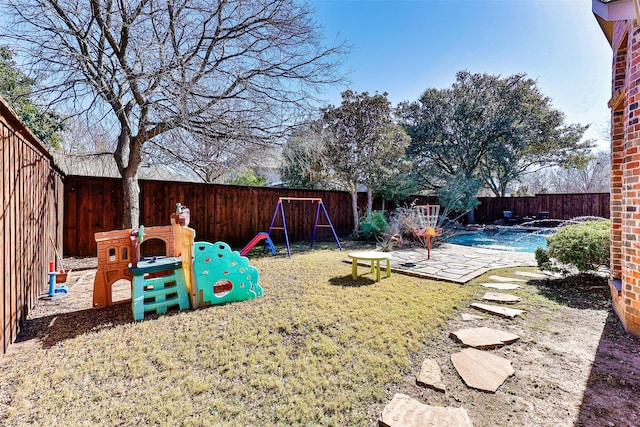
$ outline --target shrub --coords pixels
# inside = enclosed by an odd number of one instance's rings
[[[579,271],[584,272],[596,270],[601,266],[609,266],[610,254],[609,250],[610,242],[610,223],[607,219],[597,221],[588,221],[580,224],[576,224],[565,227],[547,238],[548,244],[548,248],[547,252],[549,257],[554,259],[561,263],[575,266]]]
[[[552,265],[550,257],[547,250],[540,247],[535,249],[535,256],[537,264],[540,269],[552,271],[556,270]]]
[[[357,235],[359,239],[370,241],[376,241],[386,232],[389,227],[389,225],[384,215],[384,211],[373,211],[371,214],[361,219]]]

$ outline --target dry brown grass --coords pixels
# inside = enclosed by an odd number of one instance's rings
[[[473,289],[449,283],[424,280],[395,274],[377,284],[369,273],[352,282],[350,265],[343,262],[347,254],[336,250],[322,249],[286,257],[261,257],[251,261],[258,268],[265,296],[257,300],[151,317],[143,321],[107,322],[99,327],[80,329],[86,332],[59,339],[49,346],[35,345],[30,356],[8,368],[0,369],[0,385],[6,394],[0,400],[0,424],[9,426],[26,425],[53,426],[112,425],[204,426],[221,425],[372,425],[379,411],[393,395],[393,385],[408,373],[412,363],[435,332],[462,302],[471,299]]]

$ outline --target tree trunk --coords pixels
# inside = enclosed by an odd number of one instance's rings
[[[372,189],[368,187],[367,190],[367,216],[370,217],[372,213],[373,198],[372,193]]]
[[[131,172],[131,167],[125,168],[123,179],[123,229],[138,228],[140,224],[140,189],[137,177],[137,167],[135,168],[135,172]]]
[[[358,206],[358,194],[357,189],[351,191],[352,203],[352,207],[354,223],[354,234],[359,229],[359,225]]]
[[[122,220],[124,229],[134,228],[138,228],[140,224],[140,190],[138,180],[138,173],[139,167],[142,162],[142,142],[136,138],[129,136],[125,129],[129,128],[124,127],[119,137],[118,146],[114,155],[119,170],[122,177],[123,185],[123,207]]]

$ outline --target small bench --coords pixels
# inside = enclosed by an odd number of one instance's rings
[[[348,254],[348,257],[352,259],[352,276],[353,280],[357,280],[358,275],[357,272],[357,266],[358,260],[371,261],[371,272],[376,272],[376,282],[380,281],[380,260],[386,260],[386,276],[387,278],[391,276],[390,263],[391,254],[377,251],[361,251],[359,252],[352,252]]]

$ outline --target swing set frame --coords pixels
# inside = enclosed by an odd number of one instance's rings
[[[339,249],[343,251],[331,221],[321,198],[308,198],[286,197],[279,197],[271,222],[267,235],[271,236],[272,230],[283,230],[287,249],[288,257],[291,257],[291,253],[284,209],[283,202],[300,201],[305,202],[309,201],[313,203],[317,203],[316,213],[310,247],[313,247],[316,235],[317,228],[330,228]],[[328,224],[319,224],[319,220],[321,209]],[[274,226],[278,213],[280,213],[282,221],[282,226]]]

